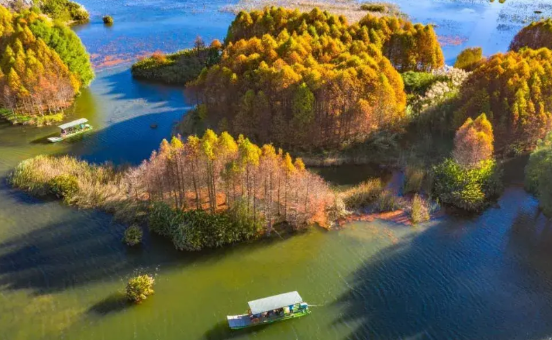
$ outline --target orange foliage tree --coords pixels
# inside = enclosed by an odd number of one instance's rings
[[[300,158],[293,160],[289,154],[275,148],[269,144],[260,147],[240,135],[237,141],[229,134],[224,132],[219,135],[208,129],[202,137],[190,136],[185,142],[176,136],[169,142],[165,139],[161,144],[159,150],[139,167],[130,171],[127,177],[131,193],[137,198],[164,202],[178,209],[194,209],[205,210],[213,213],[232,208],[238,204],[245,204],[248,213],[252,216],[262,216],[269,231],[275,223],[285,222],[296,228],[301,228],[313,223],[327,224],[326,211],[333,202],[333,196],[327,184],[318,176],[306,170]]]
[[[409,71],[423,71],[427,72],[444,67],[444,58],[443,53],[432,25],[413,24],[408,20],[398,17],[389,17],[385,16],[379,17],[369,15],[359,21],[360,27],[366,27],[375,42],[380,42],[383,53],[391,62],[396,68],[402,72]]]
[[[0,62],[0,106],[21,114],[34,115],[41,115],[48,114],[62,110],[70,105],[80,86],[79,80],[74,76],[55,51],[49,47],[42,39],[35,37],[29,28],[26,20],[34,20],[32,12],[27,18],[17,15],[12,15],[5,7],[0,7],[0,50],[2,54]]]
[[[494,129],[497,150],[510,148],[522,149],[534,146],[537,141],[545,136],[552,126],[552,51],[547,49],[533,50],[528,49],[518,52],[510,52],[506,54],[497,54],[482,63],[468,78],[460,92],[460,107],[455,113],[455,125],[458,126],[469,117],[475,117],[485,111]]]
[[[483,161],[492,159],[494,149],[493,148],[494,137],[491,123],[487,119],[486,114],[481,114],[475,121],[469,118],[466,121],[457,131],[454,141],[454,146],[453,157],[456,162],[461,165],[468,168],[476,167],[478,165]]]

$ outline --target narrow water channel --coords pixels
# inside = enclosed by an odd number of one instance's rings
[[[43,141],[55,128],[12,127],[0,122],[0,339],[267,339],[546,339],[552,337],[552,226],[537,211],[537,202],[518,184],[521,168],[513,171],[511,182],[497,206],[471,218],[444,217],[415,228],[384,221],[351,223],[344,230],[328,232],[316,229],[287,239],[275,239],[194,254],[176,252],[168,242],[149,236],[140,250],[129,250],[120,242],[124,228],[102,212],[69,208],[57,202],[44,202],[7,187],[5,177],[18,162],[38,154],[72,154],[94,162],[138,163],[155,149],[161,139],[170,136],[172,126],[190,106],[180,89],[132,81],[126,60],[145,52],[157,50],[171,51],[190,45],[198,33],[207,39],[223,37],[233,16],[218,10],[225,2],[150,0],[116,2],[97,0],[81,0],[92,13],[93,23],[76,29],[99,67],[97,80],[78,98],[73,117],[87,117],[97,130],[75,142],[50,145]],[[224,316],[245,311],[248,300],[297,289],[307,302],[317,305],[309,317],[245,331],[229,332]],[[435,21],[442,36],[474,37],[476,24],[487,19],[487,1],[417,1],[396,1],[414,20]],[[139,271],[156,274],[155,295],[139,306],[128,306],[120,301],[126,280]],[[324,175],[338,184],[351,184],[373,176],[371,168],[328,169]],[[486,22],[485,29],[491,30],[485,51],[505,50],[515,31],[498,30]],[[465,43],[445,46],[447,62],[452,60]],[[109,13],[116,19],[113,28],[105,28],[98,18]],[[504,15],[492,16],[498,26]]]

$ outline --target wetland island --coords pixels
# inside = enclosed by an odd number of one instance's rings
[[[552,222],[552,5],[543,0],[314,1],[222,0],[132,1],[0,0],[0,328],[5,339],[433,339],[546,339],[552,337]],[[249,300],[250,311],[238,310]]]

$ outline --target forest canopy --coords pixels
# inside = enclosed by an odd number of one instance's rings
[[[0,52],[2,56],[0,60],[0,107],[11,111],[13,115],[23,120],[39,116],[44,116],[58,112],[71,105],[75,96],[83,86],[87,86],[94,76],[88,55],[80,40],[75,33],[60,24],[53,24],[46,18],[33,12],[27,11],[20,14],[10,12],[5,7],[0,7]]]
[[[552,51],[545,49],[536,50],[526,49],[519,52],[510,52],[506,54],[497,54],[485,61],[469,76],[460,93],[460,107],[454,114],[457,127],[469,117],[475,118],[482,112],[486,113],[493,126],[497,150],[514,151],[521,151],[533,147],[539,139],[543,138],[552,126]]]
[[[390,129],[396,127],[405,114],[406,98],[402,78],[381,50],[393,53],[400,49],[412,63],[408,65],[396,59],[399,67],[405,70],[416,64],[418,68],[427,70],[443,65],[442,55],[432,28],[407,23],[400,19],[381,19],[366,17],[363,24],[348,25],[347,19],[314,9],[308,14],[275,7],[261,11],[240,12],[229,29],[220,63],[205,70],[188,88],[199,101],[199,115],[221,130],[228,129],[235,134],[242,133],[259,142],[272,142],[293,147],[334,147],[367,138],[371,133],[383,128]],[[431,56],[420,46],[398,43],[400,35],[415,32],[417,44],[430,44]],[[435,48],[440,52],[435,57]]]

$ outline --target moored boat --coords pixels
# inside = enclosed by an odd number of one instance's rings
[[[239,329],[251,327],[304,316],[310,314],[310,310],[307,303],[303,301],[297,291],[294,291],[247,302],[250,310],[245,314],[227,316],[228,324],[231,329]]]
[[[47,139],[52,143],[56,143],[72,137],[83,133],[87,131],[92,130],[93,127],[89,124],[87,119],[83,118],[77,120],[63,124],[57,127],[61,130],[59,137],[51,137]]]

